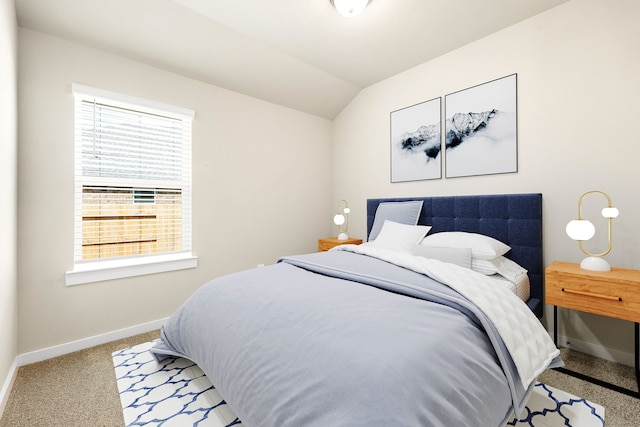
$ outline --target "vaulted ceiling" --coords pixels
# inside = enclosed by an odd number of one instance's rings
[[[334,118],[361,89],[563,3],[569,0],[373,0],[359,17],[346,18],[338,14],[327,0],[15,0],[19,25],[92,46],[221,87],[329,119]]]

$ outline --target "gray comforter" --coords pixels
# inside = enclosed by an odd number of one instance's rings
[[[469,301],[450,288],[424,275],[369,256],[342,251],[287,257],[274,265],[233,274],[212,280],[194,293],[163,326],[160,340],[152,350],[158,359],[168,356],[185,357],[197,363],[246,426],[288,426],[502,426],[528,396],[531,387],[520,382],[508,353],[493,332],[486,334],[487,322]]]

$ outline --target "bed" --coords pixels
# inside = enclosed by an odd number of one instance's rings
[[[542,293],[541,194],[504,195],[369,199],[367,203],[368,242],[361,245],[343,245],[326,252],[283,257],[276,264],[219,277],[203,285],[175,312],[162,328],[161,338],[151,350],[158,360],[168,357],[187,357],[198,364],[245,426],[478,426],[501,426],[521,412],[538,375],[546,369],[560,365],[559,352],[540,323]],[[526,268],[529,285],[527,298],[520,298],[509,288],[496,283],[493,273],[475,271],[473,261],[493,265],[508,278]]]

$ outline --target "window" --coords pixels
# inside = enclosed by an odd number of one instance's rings
[[[156,189],[133,189],[133,203],[155,203],[155,199]]]
[[[194,111],[74,84],[75,108],[75,207],[74,270],[67,273],[67,284],[75,284],[170,270],[195,267],[197,262],[191,253],[191,126]]]

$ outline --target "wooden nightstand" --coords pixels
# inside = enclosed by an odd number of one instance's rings
[[[598,272],[581,269],[579,264],[555,261],[545,270],[545,281],[546,303],[554,306],[554,341],[557,345],[558,324],[557,308],[562,307],[620,319],[635,322],[635,369],[638,386],[638,391],[629,390],[564,368],[559,368],[560,371],[640,399],[640,346],[639,341],[640,303],[640,270],[614,268],[609,272]]]
[[[330,238],[324,238],[318,240],[318,252],[327,251],[332,248],[339,245],[348,244],[360,244],[363,242],[362,239],[353,238],[349,238],[346,240],[338,240],[335,236]]]

